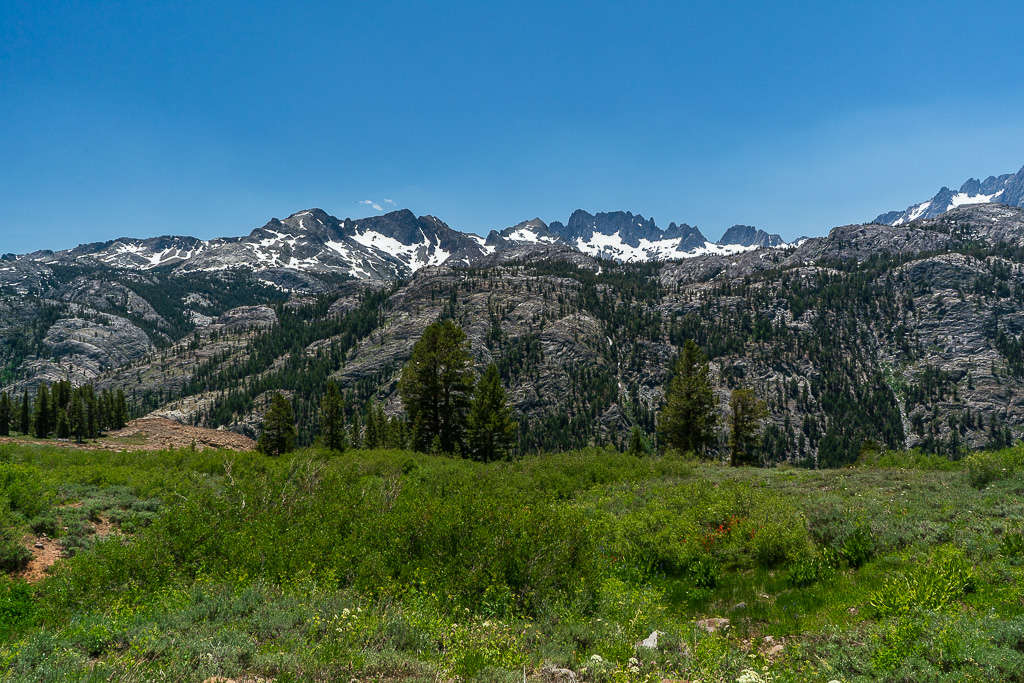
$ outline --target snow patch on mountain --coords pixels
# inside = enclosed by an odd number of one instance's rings
[[[709,254],[730,255],[759,248],[755,245],[743,245],[739,244],[721,245],[706,241],[703,246],[684,250],[680,246],[680,239],[669,239],[652,241],[645,238],[638,238],[638,246],[631,246],[625,242],[618,231],[610,236],[594,232],[589,239],[577,238],[574,246],[580,251],[591,256],[622,262],[636,262],[678,260]]]
[[[934,218],[948,211],[964,205],[998,203],[1020,207],[1024,206],[1024,167],[1017,173],[998,176],[990,176],[983,181],[972,178],[965,182],[957,192],[943,186],[931,200],[909,206],[905,211],[891,211],[880,215],[874,219],[873,223],[897,226],[919,219]]]
[[[471,266],[480,258],[507,249],[531,245],[546,246],[564,245],[589,255],[622,262],[683,259],[708,254],[734,254],[760,247],[784,246],[780,238],[748,226],[733,226],[725,237],[734,237],[734,243],[711,243],[693,226],[671,223],[667,230],[660,229],[653,220],[626,212],[589,214],[581,209],[574,212],[566,226],[556,221],[549,226],[537,217],[485,237],[455,231],[434,216],[415,217],[408,209],[356,220],[340,220],[316,208],[296,213],[283,220],[273,219],[247,236],[199,240],[191,237],[123,238],[105,243],[90,244],[59,252],[43,251],[18,257],[26,262],[100,264],[111,267],[145,271],[157,267],[172,267],[185,272],[213,272],[244,268],[259,272],[278,270],[344,273],[360,279],[386,279],[408,276],[423,268],[449,263]]]
[[[1005,190],[1000,190],[992,194],[985,195],[985,194],[970,195],[964,192],[960,192],[952,196],[950,204],[946,209],[946,211],[963,205],[985,203],[990,203],[1003,194]]]

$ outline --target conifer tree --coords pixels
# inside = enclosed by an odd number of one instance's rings
[[[120,387],[116,392],[113,408],[113,429],[118,430],[124,428],[128,420],[129,414],[125,393]]]
[[[23,395],[20,408],[19,423],[19,430],[22,435],[27,436],[30,434],[31,426],[31,412],[29,394],[27,387],[23,391]]]
[[[69,418],[71,429],[78,443],[82,443],[87,435],[88,426],[83,396],[80,391],[76,391],[71,401],[71,411]]]
[[[631,432],[630,440],[627,451],[627,454],[639,457],[647,454],[648,451],[643,434],[639,426],[634,426]]]
[[[320,437],[323,447],[335,451],[343,452],[347,445],[345,436],[344,417],[344,402],[335,382],[329,381],[325,394],[321,401],[320,412]]]
[[[374,403],[372,399],[366,411],[364,433],[365,435],[363,443],[364,448],[371,449],[379,448],[379,442],[380,430],[376,418],[374,407]]]
[[[406,422],[401,418],[396,416],[388,419],[388,427],[386,437],[385,447],[393,449],[403,449],[407,448],[408,442],[408,427]]]
[[[496,365],[492,363],[487,368],[477,384],[467,420],[467,442],[470,457],[475,460],[486,462],[510,458],[516,438],[517,424],[512,418],[505,391],[501,384],[500,377]]]
[[[56,426],[56,436],[60,439],[68,439],[71,433],[71,428],[67,413],[63,408],[59,408]]]
[[[729,443],[731,454],[730,464],[734,467],[756,464],[756,456],[754,452],[760,441],[760,433],[763,420],[768,416],[767,404],[755,396],[753,389],[737,389],[732,392],[730,400],[730,430]]]
[[[364,447],[369,448],[383,448],[386,444],[386,438],[388,426],[388,419],[383,410],[383,406],[373,401],[372,400],[367,410],[365,426],[365,434]]]
[[[448,453],[461,452],[466,428],[466,417],[473,388],[469,343],[464,331],[450,319],[428,325],[413,348],[411,358],[403,369],[399,385],[399,389],[405,409],[416,428],[413,438],[415,448],[422,451],[433,448]]]
[[[47,420],[50,434],[55,431],[57,422],[59,405],[58,404],[59,392],[58,388],[59,382],[56,382],[49,387],[48,394],[48,409]]]
[[[362,448],[363,444],[363,432],[359,413],[357,409],[353,414],[351,424],[349,430],[349,443],[352,448]]]
[[[49,392],[44,382],[38,386],[34,412],[34,433],[37,438],[47,438],[51,429],[50,424]]]
[[[97,438],[100,432],[98,410],[96,396],[92,385],[85,385],[82,389],[84,397],[86,416],[86,434],[87,438]]]
[[[275,393],[263,421],[262,430],[258,442],[259,449],[268,456],[277,456],[289,452],[293,449],[295,441],[295,425],[293,411],[289,402],[279,393]]]
[[[9,394],[5,391],[0,396],[0,436],[9,436],[13,417],[13,406]]]
[[[674,375],[666,392],[666,403],[659,416],[658,429],[664,442],[670,447],[682,451],[705,452],[716,443],[716,428],[718,424],[717,401],[711,386],[709,365],[703,353],[694,341],[689,339],[684,343],[682,351],[674,367]]]

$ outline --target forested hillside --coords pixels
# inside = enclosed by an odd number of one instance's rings
[[[519,423],[518,448],[530,452],[609,444],[623,448],[635,426],[657,445],[656,420],[674,359],[685,339],[693,339],[711,361],[712,381],[723,413],[731,389],[749,387],[768,404],[770,414],[759,456],[766,463],[785,461],[823,467],[853,462],[863,450],[912,447],[957,458],[972,448],[1001,446],[1020,434],[1024,410],[1018,391],[1024,374],[1024,211],[989,204],[957,209],[937,219],[892,226],[849,226],[788,249],[760,249],[732,256],[707,255],[678,262],[627,264],[598,260],[561,246],[512,248],[468,266],[424,267],[407,280],[359,281],[305,274],[285,290],[242,269],[189,275],[17,264],[0,300],[4,387],[20,397],[23,388],[65,379],[125,392],[134,415],[155,412],[181,421],[255,434],[272,391],[281,391],[292,401],[301,445],[317,437],[317,408],[330,378],[342,387],[348,419],[363,421],[374,403],[395,419],[405,416],[397,390],[398,377],[422,331],[432,322],[451,318],[467,332],[477,372],[495,362]]]

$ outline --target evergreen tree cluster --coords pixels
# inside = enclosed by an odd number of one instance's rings
[[[91,383],[73,388],[70,381],[57,381],[49,386],[45,383],[39,384],[33,397],[26,387],[20,397],[11,397],[7,391],[0,394],[0,436],[8,436],[15,432],[41,439],[51,438],[66,439],[74,438],[80,442],[100,436],[104,431],[122,429],[132,415],[123,389],[96,391]]]

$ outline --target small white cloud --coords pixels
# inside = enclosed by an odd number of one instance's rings
[[[374,210],[379,211],[383,211],[382,206],[378,204],[371,200],[360,200],[356,203],[363,205],[369,206],[373,208]]]
[[[396,204],[396,202],[391,199],[385,198],[384,201],[384,203],[389,204],[395,206]]]

